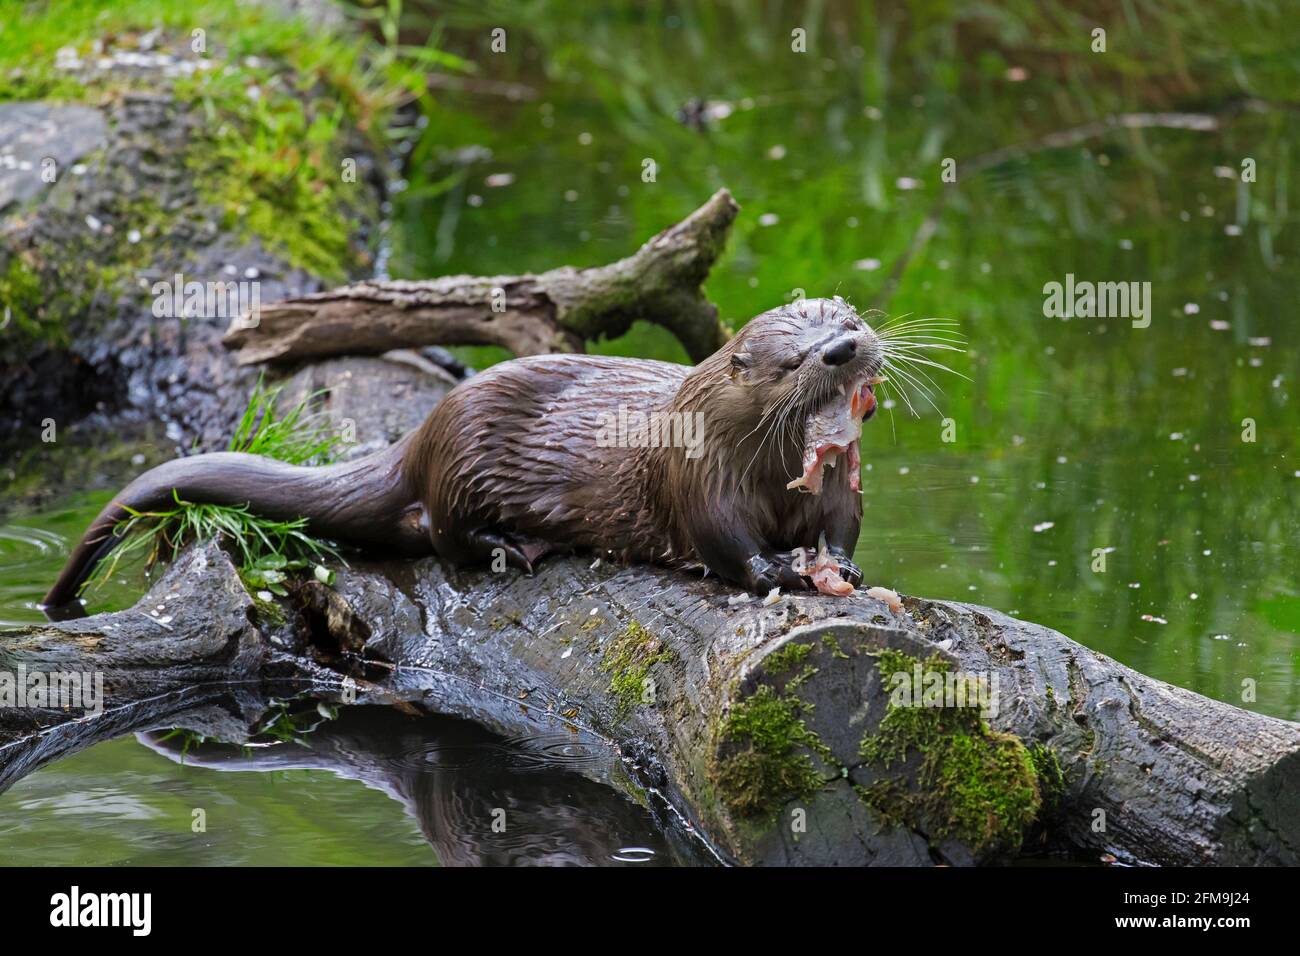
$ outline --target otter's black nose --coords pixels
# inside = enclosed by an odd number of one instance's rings
[[[825,349],[822,354],[822,358],[825,364],[835,366],[844,364],[852,359],[856,351],[856,343],[853,338],[845,337]]]

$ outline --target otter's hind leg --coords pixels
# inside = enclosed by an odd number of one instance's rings
[[[467,549],[473,557],[485,563],[493,564],[504,558],[507,564],[533,574],[534,564],[542,558],[561,549],[550,542],[513,533],[488,530],[479,530],[468,533],[465,537]]]

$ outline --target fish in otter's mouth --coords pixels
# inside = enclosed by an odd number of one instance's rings
[[[846,456],[850,487],[854,491],[861,492],[859,444],[862,423],[874,413],[876,406],[874,387],[886,380],[876,374],[847,384],[825,404],[810,415],[804,429],[804,446],[802,456],[803,474],[786,484],[787,489],[816,494],[821,493],[824,469],[835,466],[841,455]]]

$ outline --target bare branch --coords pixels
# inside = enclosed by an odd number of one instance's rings
[[[676,335],[696,362],[714,351],[727,339],[714,307],[704,296],[700,286],[721,250],[738,207],[728,191],[722,189],[685,220],[653,237],[631,256],[607,265],[584,269],[562,267],[537,275],[481,277],[455,276],[415,281],[367,281],[331,291],[290,299],[262,308],[257,319],[241,317],[228,329],[223,342],[238,351],[238,363],[283,362],[348,354],[379,354],[395,349],[435,345],[500,345],[517,355],[582,351],[585,340],[622,334],[638,319],[661,324]]]

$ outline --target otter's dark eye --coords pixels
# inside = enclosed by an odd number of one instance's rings
[[[738,370],[747,370],[750,366],[750,358],[746,355],[738,353],[732,355],[731,360],[731,368]]]

